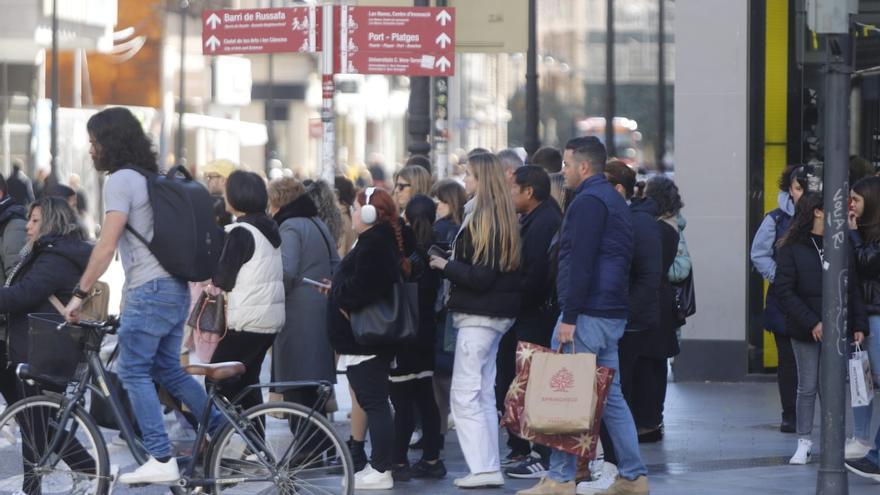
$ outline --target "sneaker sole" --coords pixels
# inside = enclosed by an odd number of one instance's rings
[[[462,489],[470,490],[471,489],[496,489],[503,488],[505,484],[485,484],[469,486],[455,485],[457,488]]]
[[[847,470],[861,477],[867,478],[875,481],[880,482],[880,474],[876,474],[864,472],[853,467],[845,463],[845,466]]]

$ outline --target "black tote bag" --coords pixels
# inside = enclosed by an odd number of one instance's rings
[[[402,282],[394,283],[391,296],[351,313],[351,326],[355,341],[359,344],[366,346],[400,345],[415,341],[417,336],[419,318],[418,295],[418,283]]]

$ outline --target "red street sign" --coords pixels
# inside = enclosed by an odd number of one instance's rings
[[[203,27],[202,34],[202,48],[205,55],[254,54],[287,52],[313,52],[321,50],[321,10],[314,7],[219,10],[205,10],[202,14]]]
[[[342,6],[339,20],[340,38],[339,54],[340,60],[340,73],[376,74],[418,76],[449,76],[454,74],[455,50],[455,9],[446,7],[433,8],[423,7],[402,8],[386,7],[358,7]]]

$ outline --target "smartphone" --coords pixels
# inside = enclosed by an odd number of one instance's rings
[[[440,257],[444,259],[448,259],[450,257],[449,252],[441,248],[436,245],[432,245],[428,250],[428,254],[432,256],[436,256]]]
[[[312,285],[319,288],[330,289],[331,285],[327,284],[317,281],[304,277],[303,276],[302,281],[307,284]]]

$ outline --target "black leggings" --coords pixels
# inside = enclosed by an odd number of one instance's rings
[[[276,334],[268,334],[229,330],[224,338],[219,342],[210,363],[217,363],[229,361],[240,361],[246,366],[246,372],[237,379],[226,380],[217,384],[217,391],[231,401],[248,386],[259,383],[261,368],[267,352],[274,341]],[[263,403],[261,389],[252,389],[238,402],[244,410]]]
[[[417,409],[422,421],[423,441],[423,460],[432,461],[439,459],[439,455],[441,440],[439,411],[434,395],[433,380],[431,376],[402,382],[391,382],[390,389],[391,400],[395,410],[394,422],[395,434],[393,460],[396,465],[407,464],[409,443],[415,427],[415,412]]]
[[[389,401],[389,377],[391,357],[379,355],[364,362],[347,368],[346,375],[358,402],[366,413],[371,444],[371,455],[370,464],[377,471],[384,472],[391,468],[393,451],[394,426]]]

